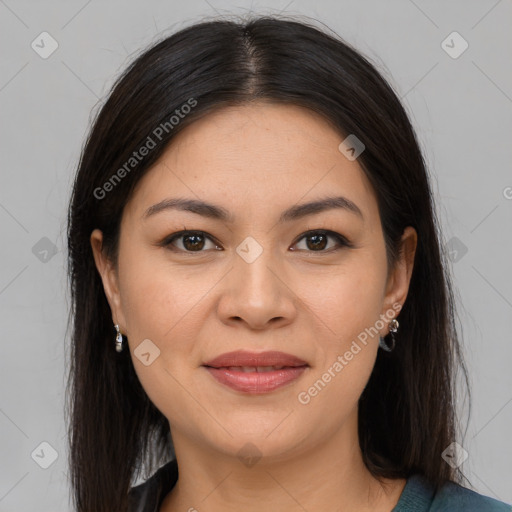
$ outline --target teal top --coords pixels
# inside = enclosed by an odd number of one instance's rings
[[[397,505],[389,512],[512,512],[512,506],[506,504],[489,497],[484,496],[452,482],[448,482],[436,492],[426,479],[419,474],[415,474],[408,478]],[[158,512],[167,494],[172,490],[178,479],[178,471],[176,458],[163,466],[145,482],[137,486],[131,488],[129,495],[131,505],[127,512]]]
[[[502,502],[489,497],[485,496],[452,482],[447,482],[436,492],[426,479],[422,476],[417,474],[408,478],[406,485],[403,490],[398,502],[391,512],[512,512],[512,506],[506,504]]]

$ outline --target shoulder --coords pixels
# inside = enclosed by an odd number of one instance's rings
[[[474,491],[452,482],[447,482],[435,495],[431,510],[433,512],[457,511],[494,512],[512,512],[512,506],[506,504],[493,498],[480,494]]]
[[[507,512],[512,512],[512,507],[502,502],[478,493],[453,482],[447,482],[436,491],[432,485],[421,475],[418,474],[410,476],[397,505],[392,512]]]
[[[158,512],[161,505],[165,497],[173,488],[178,478],[178,471],[176,458],[161,467],[148,479],[144,482],[131,488],[129,492],[129,508],[127,512]]]

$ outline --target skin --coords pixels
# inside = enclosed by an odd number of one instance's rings
[[[90,235],[94,256],[112,312],[112,319],[127,337],[135,369],[148,396],[169,421],[180,471],[179,481],[165,499],[160,512],[203,510],[211,512],[278,510],[287,512],[332,510],[389,512],[398,500],[406,480],[376,480],[364,466],[358,442],[357,423],[358,400],[370,376],[378,352],[378,336],[374,336],[308,404],[299,403],[298,394],[309,389],[365,329],[406,301],[417,242],[416,230],[407,226],[402,237],[404,250],[396,266],[389,271],[376,196],[357,160],[351,162],[337,149],[343,138],[322,117],[303,108],[265,102],[218,110],[193,123],[178,134],[160,159],[138,184],[123,212],[117,268],[103,255],[101,230]],[[201,364],[221,354],[238,349],[283,351],[304,359],[310,366],[299,379],[266,395],[250,395],[232,390],[214,380]],[[143,220],[146,209],[171,196],[199,199],[224,207],[235,217],[233,222],[224,222],[185,211],[165,210]],[[361,208],[363,219],[346,209],[332,209],[280,224],[277,218],[288,207],[333,195],[345,196]],[[301,235],[311,229],[327,229],[345,236],[355,247],[341,246],[330,236],[324,249],[315,245],[315,240]],[[145,338],[157,346],[161,354],[147,367],[132,353]],[[207,237],[194,253],[194,239],[179,238],[166,248],[158,243],[184,229],[204,231]],[[264,249],[261,255],[249,264],[235,250],[248,235]],[[255,446],[261,459],[249,468],[237,455],[247,442]],[[378,333],[383,336],[389,333],[388,318]]]

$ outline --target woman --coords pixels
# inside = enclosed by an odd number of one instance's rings
[[[510,510],[510,506],[461,487],[460,465],[466,454],[456,434],[454,371],[464,367],[454,324],[453,298],[425,165],[410,122],[392,89],[366,59],[339,39],[302,22],[266,17],[239,23],[223,20],[200,23],[170,36],[139,56],[120,78],[97,116],[82,154],[70,203],[68,236],[73,327],[73,349],[70,373],[70,464],[77,512],[209,510],[351,511]],[[138,487],[133,485],[146,466],[146,477],[161,468]]]

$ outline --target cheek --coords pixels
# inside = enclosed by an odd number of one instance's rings
[[[194,353],[199,327],[203,323],[199,316],[202,307],[200,301],[213,285],[205,275],[203,279],[193,279],[185,272],[177,272],[161,261],[157,263],[149,257],[134,253],[119,263],[122,303],[127,325],[127,335],[134,368],[140,382],[153,404],[168,418],[180,417],[182,411],[190,407],[190,396],[183,391],[183,385],[197,358]],[[146,365],[138,356],[142,351],[138,348],[143,341],[148,345],[146,340],[150,340],[153,345],[149,344],[150,364]],[[197,414],[199,422],[200,412],[193,410],[189,414]]]
[[[169,264],[161,254],[157,257],[143,253],[134,252],[119,262],[122,306],[127,321],[127,331],[133,340],[149,338],[161,343],[168,339],[173,339],[175,331],[180,330],[182,324],[194,316],[194,308],[211,285],[208,276],[204,275],[202,279],[195,279],[188,271],[178,271]]]
[[[322,321],[320,327],[324,335],[317,338],[316,357],[316,364],[297,397],[298,406],[306,412],[305,421],[314,424],[318,423],[326,410],[330,410],[330,422],[323,422],[319,435],[329,435],[329,430],[344,422],[353,412],[373,370],[378,347],[377,338],[370,329],[378,321],[382,303],[382,276],[377,272],[366,272],[364,268],[376,268],[364,265],[351,266],[350,272],[337,273],[324,281],[322,290],[318,289],[308,295],[308,303],[316,305],[315,313]]]
[[[314,435],[319,439],[325,438],[334,434],[349,418],[354,416],[361,395],[370,377],[375,361],[376,349],[368,345],[352,356],[350,361],[344,359],[345,351],[340,351],[329,358],[328,363],[321,368],[317,368],[297,397],[298,417],[311,426],[315,426]],[[338,359],[338,355],[343,357],[343,364]],[[328,411],[329,420],[326,420],[326,411]]]
[[[382,305],[385,276],[385,267],[375,260],[371,255],[367,257],[360,253],[345,264],[335,267],[321,275],[317,273],[309,275],[305,272],[297,280],[297,294],[315,314],[317,318],[321,320],[327,336],[336,342],[347,341],[357,336],[360,332],[374,324],[379,317]]]
[[[197,341],[205,336],[201,332],[209,312],[211,292],[224,274],[215,270],[206,273],[199,267],[178,268],[170,264],[161,253],[158,258],[134,252],[119,265],[122,288],[122,305],[126,320],[128,341],[133,358],[135,368],[143,385],[149,394],[166,388],[170,393],[169,384],[173,385],[173,376],[181,382],[200,364],[202,346]],[[147,338],[157,346],[158,358],[147,368],[137,360],[137,347]],[[159,379],[163,379],[166,383],[164,387]],[[175,391],[180,394],[179,385]]]
[[[323,334],[317,338],[316,355],[316,364],[302,391],[302,399],[298,396],[298,401],[309,413],[313,422],[314,413],[327,409],[331,410],[336,423],[344,421],[356,405],[373,369],[378,348],[378,339],[373,328],[380,317],[386,273],[385,260],[378,259],[378,251],[360,251],[344,265],[331,270],[323,276],[315,275],[316,286],[307,286],[307,278],[300,278],[304,286],[301,290],[304,300],[320,320],[318,327]]]

